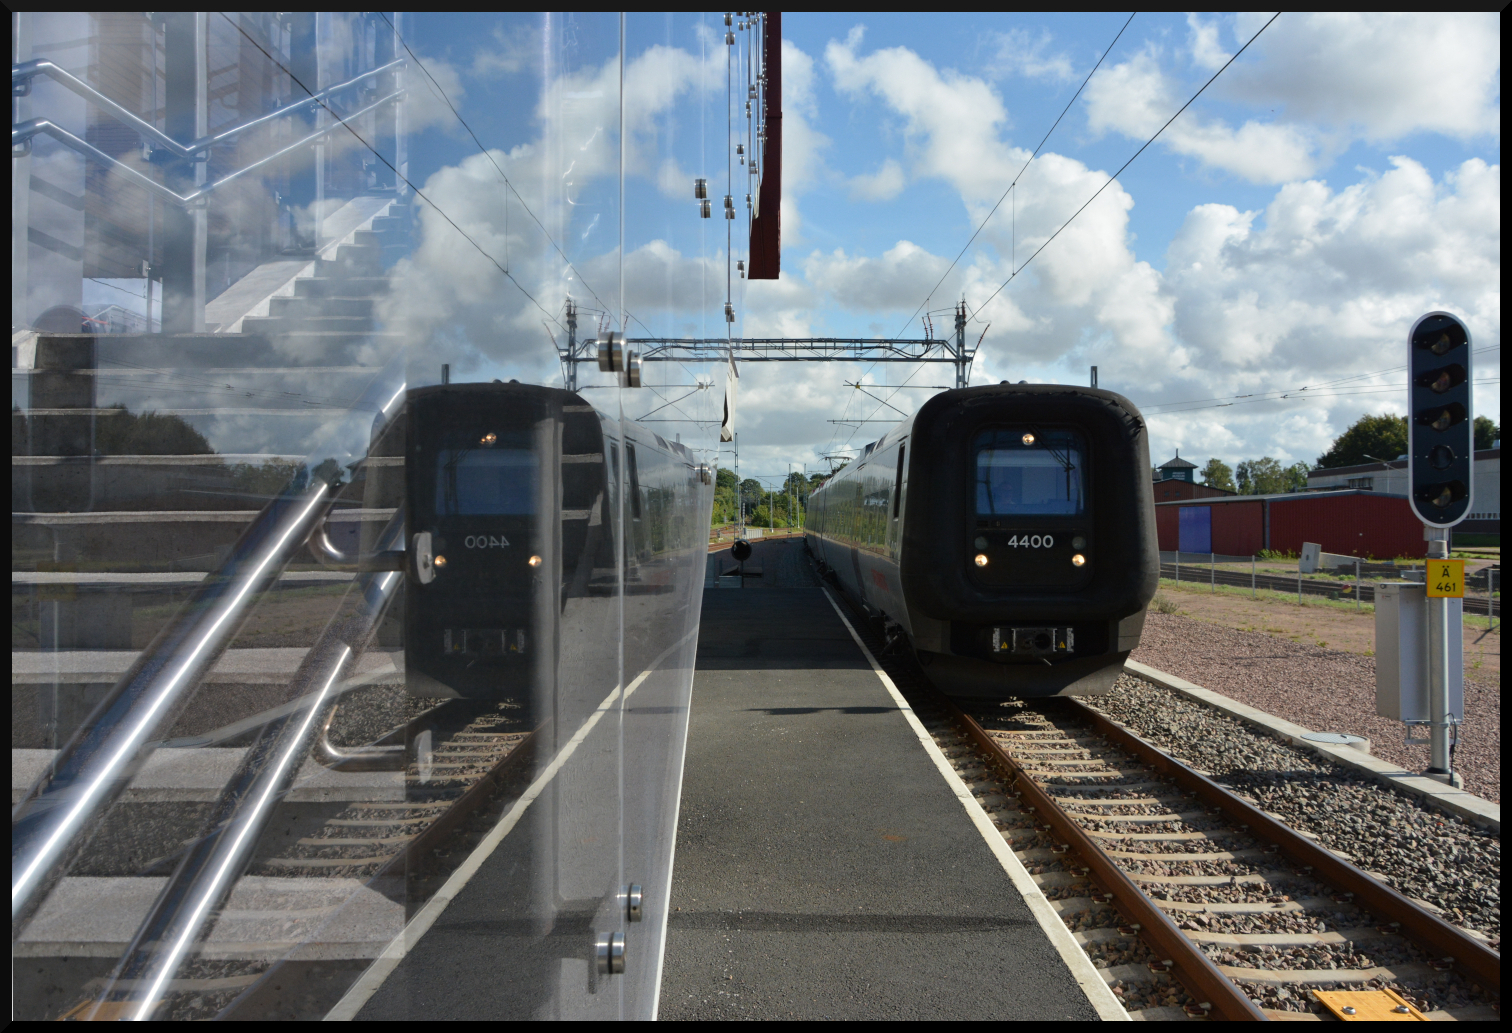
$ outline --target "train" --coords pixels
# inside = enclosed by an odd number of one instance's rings
[[[499,382],[439,385],[410,390],[394,444],[376,450],[403,453],[407,552],[403,631],[407,693],[415,698],[557,700],[559,685],[613,685],[620,665],[632,672],[644,669],[663,648],[696,629],[706,527],[713,497],[712,472],[689,448],[644,427],[602,414],[575,392],[532,385]],[[620,595],[637,600],[621,612]],[[621,642],[621,619],[625,654],[607,645]]]
[[[1108,692],[1141,637],[1147,608],[1158,586],[1159,564],[1147,427],[1136,406],[1118,393],[1093,388],[1002,383],[940,392],[828,479],[809,498],[805,544],[822,570],[856,605],[882,625],[892,642],[906,643],[931,682],[948,695],[970,698],[1024,698]]]

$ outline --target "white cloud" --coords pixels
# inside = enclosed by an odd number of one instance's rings
[[[1500,15],[1488,12],[1468,12],[1283,14],[1219,81],[1224,96],[1263,107],[1284,106],[1286,117],[1314,121],[1373,142],[1390,142],[1415,132],[1435,132],[1461,139],[1500,132]],[[1240,23],[1235,28],[1245,40],[1260,26]]]
[[[1318,165],[1318,143],[1309,132],[1297,126],[1249,120],[1236,130],[1220,119],[1207,118],[1194,106],[1182,114],[1160,137],[1162,146],[1257,183],[1278,183],[1310,175]],[[1095,134],[1113,130],[1136,140],[1150,137],[1182,107],[1185,87],[1161,69],[1158,51],[1147,47],[1126,61],[1110,65],[1093,77],[1084,94],[1089,127]]]
[[[1007,32],[993,32],[989,38],[996,42],[996,50],[988,72],[995,77],[1005,77],[1009,75],[1064,81],[1074,80],[1075,75],[1070,58],[1064,53],[1046,54],[1053,36],[1045,29],[1036,37],[1026,30],[1015,29]]]
[[[887,158],[875,173],[863,174],[850,178],[850,193],[853,198],[870,201],[885,201],[897,196],[906,185],[905,176],[901,166],[894,158]]]
[[[838,92],[857,100],[874,95],[903,120],[903,132],[913,177],[940,177],[955,186],[969,203],[997,198],[1006,184],[1005,174],[1010,166],[1010,149],[1001,141],[998,128],[1007,122],[1007,113],[995,90],[986,80],[935,67],[908,48],[898,47],[859,54],[865,31],[859,27],[851,31],[844,42],[830,41],[825,50],[826,63]]]
[[[1190,31],[1190,48],[1193,65],[1207,71],[1218,71],[1232,56],[1222,48],[1219,36],[1220,26],[1215,22],[1204,22],[1198,14],[1191,12],[1185,17]]]
[[[1465,139],[1499,132],[1500,25],[1496,13],[1435,14],[1283,14],[1213,86],[1211,93],[1181,115],[1160,137],[1160,146],[1257,183],[1282,183],[1316,174],[1357,139],[1382,144],[1424,131]],[[1220,22],[1189,15],[1186,53],[1200,77],[1179,77],[1172,66],[1174,55],[1153,44],[1094,75],[1085,93],[1089,129],[1096,133],[1114,131],[1134,139],[1149,138],[1230,55],[1221,40]],[[1210,99],[1236,102],[1258,113],[1237,127],[1210,115]],[[1231,20],[1236,49],[1266,22],[1263,17],[1245,15]]]

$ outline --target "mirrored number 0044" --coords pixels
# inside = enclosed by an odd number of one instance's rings
[[[1013,535],[1006,545],[1010,547],[1045,548],[1051,548],[1054,544],[1054,538],[1050,535]]]

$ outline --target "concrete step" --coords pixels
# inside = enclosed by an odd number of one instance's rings
[[[141,654],[133,650],[74,649],[51,652],[12,652],[12,750],[48,752],[67,740]],[[173,738],[204,736],[225,742],[249,716],[284,705],[288,700],[288,685],[309,647],[233,648],[222,656],[177,721],[171,734]],[[401,648],[369,649],[359,660],[355,674],[373,679],[374,684],[397,686],[402,683],[404,662]],[[40,768],[27,768],[25,755],[13,752],[13,797],[32,782]],[[164,751],[181,754],[184,750]]]
[[[242,876],[199,953],[204,957],[275,960],[292,948],[299,948],[299,957],[308,961],[375,958],[402,929],[406,918],[402,897],[396,901],[358,879]],[[16,957],[119,957],[168,881],[165,877],[69,877],[61,881],[12,947]]]
[[[243,327],[249,332],[280,334],[315,331],[322,332],[367,333],[376,329],[371,315],[355,316],[329,315],[298,315],[294,316],[245,317]]]
[[[154,751],[120,798],[125,803],[155,803],[214,802],[236,771],[246,753],[246,747],[211,747],[182,749],[162,748]],[[405,800],[404,771],[364,772],[333,771],[312,759],[306,759],[288,796],[290,802],[388,802]],[[13,806],[53,761],[55,749],[12,749],[12,802]]]
[[[367,298],[338,298],[280,297],[271,299],[269,318],[299,318],[315,316],[330,317],[354,317],[371,318],[374,308],[374,300]]]
[[[304,278],[295,281],[295,297],[322,298],[349,298],[372,299],[385,293],[387,289],[387,278],[380,276],[352,276],[338,279],[326,277]]]

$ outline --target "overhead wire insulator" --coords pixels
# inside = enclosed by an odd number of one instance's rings
[[[708,198],[708,181],[704,178],[698,178],[695,180],[694,195],[695,199],[703,200]]]
[[[735,318],[734,313],[733,306],[730,302],[726,302],[724,307],[725,315],[725,319],[727,323],[733,323]]]
[[[700,207],[700,214],[701,218],[711,218],[711,200],[707,198],[702,198],[699,203]]]

